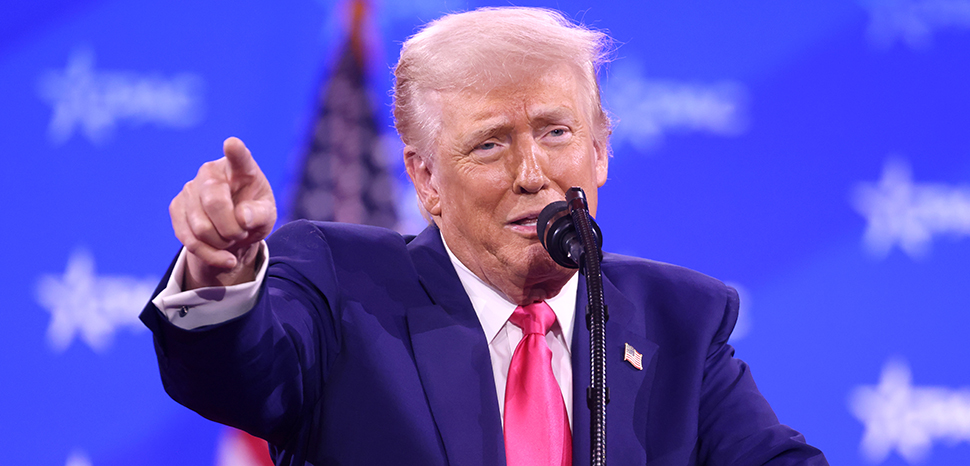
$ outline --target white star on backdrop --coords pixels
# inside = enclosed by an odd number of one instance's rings
[[[895,245],[913,258],[922,258],[927,254],[934,236],[944,234],[959,237],[970,236],[970,189],[963,187],[953,187],[932,183],[918,184],[913,182],[911,171],[907,163],[900,158],[894,157],[886,161],[880,181],[873,183],[859,183],[853,193],[852,202],[855,209],[868,220],[863,242],[875,257],[885,257]]]
[[[144,329],[136,316],[151,296],[157,281],[149,279],[136,279],[129,277],[100,277],[96,275],[94,257],[89,251],[80,249],[73,252],[69,258],[65,272],[61,275],[42,275],[37,284],[37,301],[52,315],[46,336],[50,347],[58,352],[63,352],[77,336],[97,352],[103,351],[110,345],[114,333],[120,326],[139,331]]]
[[[859,386],[850,395],[849,406],[854,416],[864,424],[864,432],[860,447],[862,455],[871,463],[883,462],[894,449],[908,463],[918,463],[927,457],[934,442],[941,441],[950,446],[961,441],[970,441],[970,389],[951,389],[943,387],[923,387],[913,386],[911,372],[907,364],[900,360],[890,360],[884,366],[877,386]]]

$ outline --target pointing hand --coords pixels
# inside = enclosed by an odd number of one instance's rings
[[[188,251],[184,289],[192,289],[204,286],[231,285],[253,280],[255,273],[255,265],[259,242],[271,232],[276,220],[275,200],[269,183],[243,142],[231,136],[223,144],[224,157],[203,164],[195,178],[187,183],[170,204],[170,213],[175,234]]]

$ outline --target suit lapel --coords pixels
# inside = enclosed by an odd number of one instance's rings
[[[505,450],[502,429],[487,343],[479,321],[445,250],[437,229],[433,225],[409,243],[408,247],[422,284],[432,300],[433,305],[411,308],[407,314],[408,327],[418,371],[450,465],[471,465],[476,464],[505,465]]]
[[[653,361],[659,346],[646,338],[644,310],[639,309],[624,296],[604,274],[604,294],[609,313],[606,330],[607,385],[610,389],[610,401],[607,406],[607,461],[616,464],[646,464],[646,433],[648,400],[656,367]],[[590,452],[590,413],[586,401],[586,391],[590,384],[590,352],[589,331],[585,325],[587,298],[585,278],[580,281],[577,297],[576,313],[571,352],[573,371],[574,396],[573,405],[573,451],[574,465],[589,464]],[[639,370],[623,360],[625,344],[629,344],[641,354],[643,370]]]

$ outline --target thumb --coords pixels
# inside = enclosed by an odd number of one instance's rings
[[[243,201],[237,204],[234,210],[237,221],[243,228],[251,233],[256,233],[260,240],[267,235],[274,225],[276,221],[276,211],[275,204],[272,200],[260,199]]]

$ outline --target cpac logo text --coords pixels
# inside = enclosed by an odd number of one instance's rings
[[[888,48],[898,39],[912,49],[925,49],[930,45],[934,31],[941,30],[970,30],[970,0],[863,0],[864,5],[870,12],[870,21],[868,33],[871,42],[883,48]]]
[[[640,150],[647,150],[659,145],[665,134],[697,132],[725,136],[737,136],[746,130],[747,93],[740,84],[731,82],[700,84],[646,78],[635,63],[625,66],[616,66],[604,89],[610,108],[619,120],[612,137],[615,143],[625,142]]]
[[[177,128],[191,127],[201,121],[202,109],[202,79],[192,74],[181,74],[168,78],[152,75],[139,75],[132,73],[95,70],[94,53],[88,50],[73,53],[64,70],[47,72],[40,78],[38,88],[41,98],[52,106],[52,117],[47,131],[51,144],[58,145],[65,143],[77,132],[95,144],[104,143],[113,133],[118,124],[123,122],[133,126],[149,123],[164,127]]]

